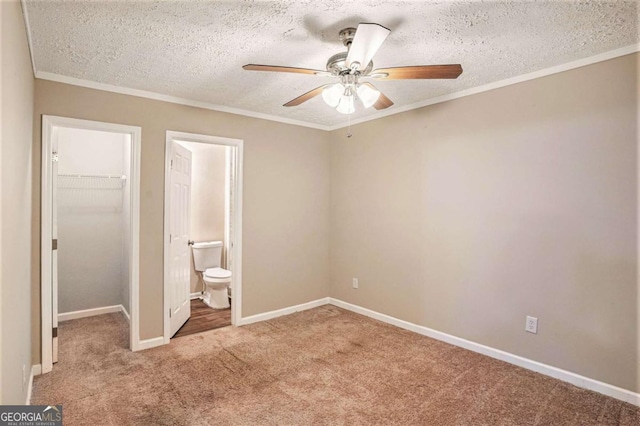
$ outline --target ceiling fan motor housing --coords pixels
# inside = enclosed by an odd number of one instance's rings
[[[353,71],[346,65],[346,62],[348,52],[341,52],[330,57],[327,63],[326,67],[327,71],[333,74],[338,76],[350,73]],[[361,75],[366,75],[370,73],[373,68],[373,63],[374,62],[370,61],[366,68],[361,71],[357,71]]]

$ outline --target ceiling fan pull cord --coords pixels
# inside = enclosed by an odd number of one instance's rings
[[[348,114],[348,123],[347,138],[351,138],[352,137],[351,128],[350,120],[351,114]]]

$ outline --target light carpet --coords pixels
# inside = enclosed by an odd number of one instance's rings
[[[134,353],[128,350],[128,325],[120,314],[110,314],[60,323],[60,359],[51,373],[35,378],[32,404],[63,404],[64,425],[438,425],[640,425],[640,409],[629,404],[475,353],[328,305],[310,310],[238,328],[228,327],[174,339],[169,345]]]

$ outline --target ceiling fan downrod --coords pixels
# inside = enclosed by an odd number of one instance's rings
[[[356,28],[351,27],[343,29],[339,33],[339,38],[343,45],[349,49],[352,43],[356,33]]]

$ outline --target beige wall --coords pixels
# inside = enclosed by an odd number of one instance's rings
[[[30,356],[31,348],[30,336],[31,332],[30,309],[31,290],[30,263],[31,223],[28,213],[31,209],[31,151],[34,81],[20,2],[0,2],[0,88],[1,106],[0,113],[1,145],[0,170],[1,217],[0,280],[0,404],[25,404],[28,385],[23,381],[23,367],[28,381],[31,368]]]
[[[180,144],[192,152],[191,208],[190,227],[190,239],[196,242],[205,241],[224,241],[225,229],[225,185],[226,165],[225,154],[227,147],[220,145],[190,142],[180,142]],[[191,265],[191,293],[203,291],[203,283],[196,271],[192,260]]]
[[[637,55],[633,55],[354,126],[349,140],[344,129],[332,132],[331,251],[331,296],[393,316],[625,388],[637,391],[637,296]],[[540,318],[538,335],[524,332],[526,314]],[[351,289],[351,277],[359,277],[359,290]]]
[[[162,234],[164,134],[166,129],[245,139],[243,316],[289,306],[328,295],[425,326],[636,391],[638,374],[637,199],[637,54],[354,126],[351,140],[343,129],[331,133],[44,81],[36,80],[34,151],[40,150],[40,114],[52,114],[142,126],[143,130],[141,224],[141,338],[160,336],[162,329]],[[36,154],[33,166],[33,251],[34,361],[39,363],[39,158]],[[540,319],[538,335],[523,332],[526,314]],[[351,277],[360,278],[360,289],[351,289]]]
[[[142,340],[162,335],[163,223],[164,160],[166,130],[171,130],[244,139],[243,296],[243,317],[306,302],[326,296],[328,291],[329,163],[329,145],[325,134],[316,130],[246,117],[40,80],[36,80],[35,95],[34,151],[39,152],[41,145],[40,116],[46,114],[142,126],[140,253],[140,331]],[[34,363],[39,362],[39,265],[40,155],[35,155],[33,166],[33,279]]]

